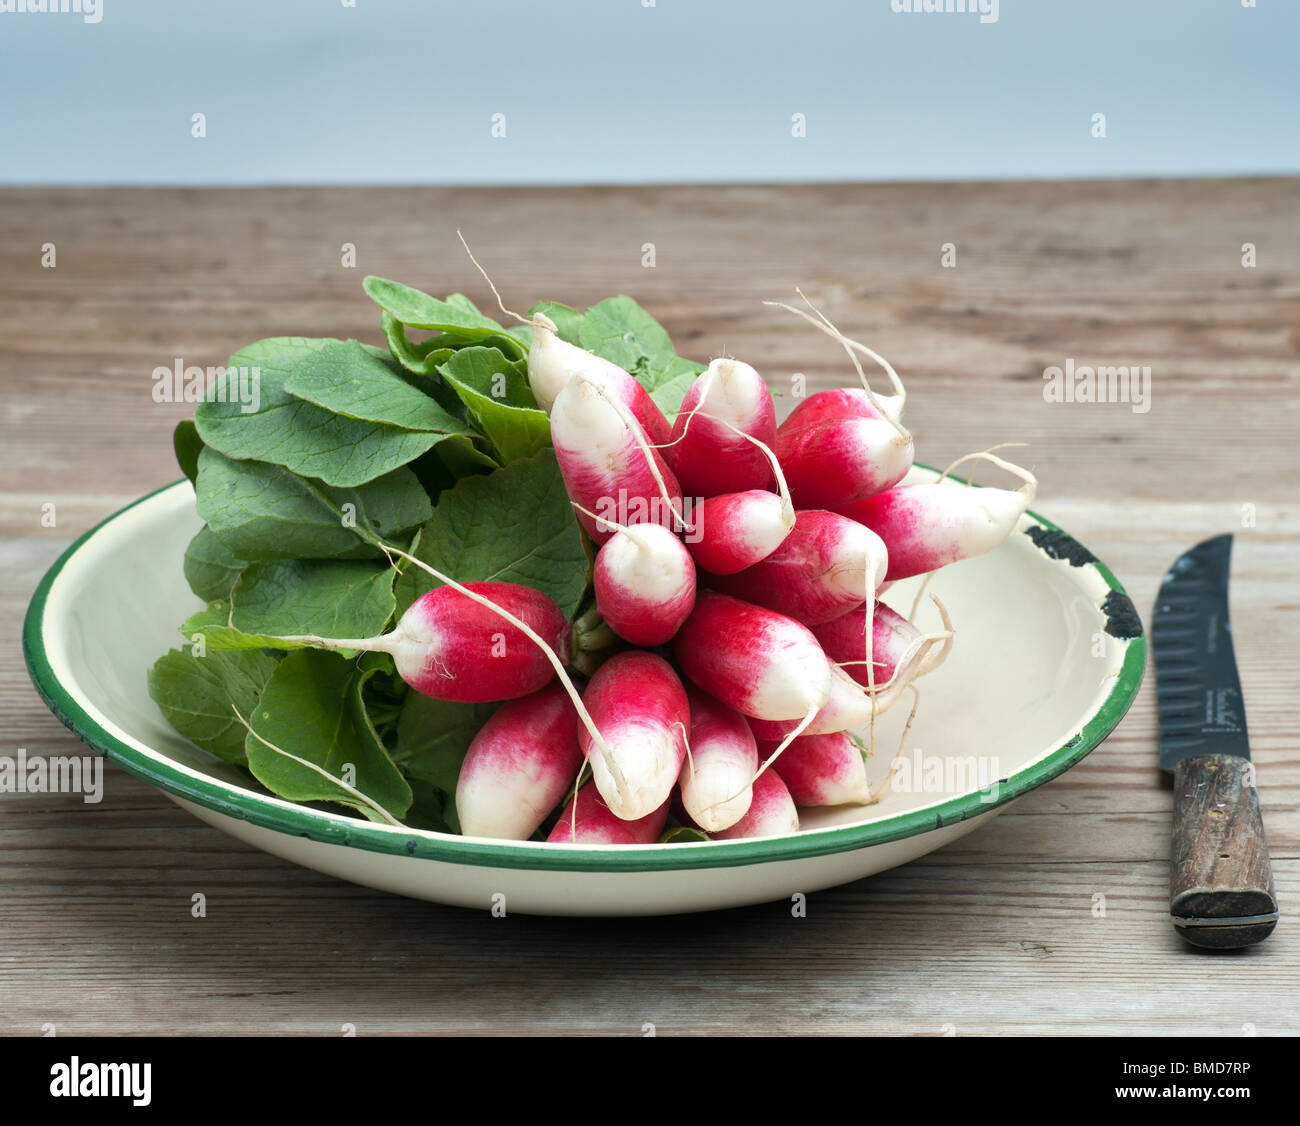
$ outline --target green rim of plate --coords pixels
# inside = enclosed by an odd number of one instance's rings
[[[54,675],[44,648],[45,611],[51,588],[68,561],[100,530],[158,494],[189,483],[184,478],[145,495],[104,520],[74,542],[48,570],[34,594],[24,621],[23,651],[34,686],[51,710],[79,739],[131,773],[174,796],[250,824],[297,837],[381,853],[476,866],[568,872],[639,872],[718,868],[811,858],[864,848],[944,828],[985,814],[1048,782],[1081,760],[1115,729],[1136,696],[1146,666],[1145,634],[1117,641],[1126,647],[1121,669],[1109,693],[1075,736],[1045,757],[1000,781],[996,800],[983,801],[978,791],[874,822],[809,831],[786,837],[657,845],[585,847],[513,842],[480,842],[424,830],[382,826],[245,791],[148,754],[118,739],[97,723]],[[1112,592],[1129,597],[1110,569],[1095,558],[1081,566],[1094,568]],[[1047,529],[1065,531],[1030,510],[1026,515]]]

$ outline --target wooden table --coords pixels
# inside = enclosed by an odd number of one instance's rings
[[[815,388],[848,381],[844,358],[831,342],[759,302],[803,287],[845,331],[886,353],[909,383],[909,418],[922,459],[935,464],[1000,441],[1021,440],[1041,484],[1038,506],[1109,562],[1147,618],[1160,574],[1182,549],[1213,532],[1236,531],[1232,614],[1283,919],[1269,942],[1234,956],[1204,956],[1182,945],[1166,917],[1171,795],[1157,770],[1151,679],[1117,733],[1072,772],[1028,796],[991,826],[911,865],[810,899],[807,918],[792,919],[788,903],[663,921],[505,919],[391,897],[317,875],[255,851],[193,820],[155,790],[110,766],[103,804],[85,807],[77,797],[0,795],[0,1033],[277,1033],[566,1032],[671,1032],[976,1034],[1017,1032],[1226,1034],[1300,1032],[1300,766],[1295,658],[1300,642],[1299,180],[574,189],[9,190],[0,194],[0,553],[6,578],[0,597],[0,753],[75,753],[79,746],[40,703],[23,670],[18,640],[22,611],[41,574],[73,537],[135,497],[177,477],[169,432],[193,407],[152,402],[152,369],[174,363],[221,364],[238,345],[266,335],[329,335],[381,342],[378,313],[359,288],[364,273],[488,298],[454,237],[458,226],[513,306],[546,297],[582,305],[620,291],[633,294],[662,319],[685,355],[745,357],[778,382],[799,369]],[[1066,362],[1151,365],[1153,405],[1045,403],[1043,369]],[[206,893],[207,918],[191,918],[191,894]],[[41,267],[42,243],[56,244],[56,268]],[[356,244],[356,269],[341,267],[342,244]],[[57,526],[41,526],[43,504],[56,505]],[[941,265],[943,243],[956,246],[956,268]],[[1243,267],[1243,243],[1255,244],[1257,267]]]

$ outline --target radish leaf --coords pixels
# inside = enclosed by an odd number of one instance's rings
[[[187,582],[196,595],[206,601],[228,597],[232,585],[249,563],[234,556],[206,525],[196,535],[187,548],[184,560],[184,571]]]
[[[438,370],[460,398],[474,423],[496,448],[503,463],[530,456],[550,445],[550,430],[548,416],[538,408],[525,376],[498,349],[479,346],[456,351]]]
[[[398,722],[396,746],[392,758],[404,774],[429,784],[449,794],[454,794],[462,762],[472,739],[500,705],[496,702],[475,704],[435,700],[412,690],[407,697]]]
[[[246,717],[251,716],[280,659],[261,652],[211,652],[199,659],[187,648],[171,651],[159,658],[148,674],[148,692],[173,727],[191,741],[226,761],[243,765],[245,761],[245,730],[234,714],[232,704]]]
[[[310,402],[333,413],[360,420],[385,424],[407,430],[468,435],[474,432],[427,394],[408,383],[397,372],[390,357],[381,358],[353,340],[345,342],[328,342],[298,363],[283,383],[284,390],[293,397]]]
[[[390,565],[366,561],[316,560],[288,560],[250,564],[233,589],[234,613],[229,615],[229,603],[220,601],[188,620],[182,628],[189,639],[202,632],[208,649],[246,648],[261,645],[277,645],[276,637],[305,634],[323,637],[364,638],[381,635],[396,608],[392,588],[396,573]]]
[[[403,467],[356,488],[331,488],[264,461],[234,461],[207,447],[201,452],[196,500],[198,512],[225,547],[238,558],[251,560],[374,556],[382,553],[373,545],[378,538],[390,538],[427,520],[432,510],[427,495],[412,470]]]
[[[411,790],[391,760],[365,714],[361,693],[365,682],[379,667],[350,661],[338,655],[311,649],[289,653],[274,671],[250,720],[254,731],[247,734],[245,748],[251,773],[273,793],[294,801],[334,801],[357,810],[373,822],[385,820],[373,807],[322,774],[322,770],[352,787],[399,819],[413,802]],[[279,752],[287,752],[321,769],[315,770]]]
[[[281,465],[295,473],[341,487],[359,486],[415,459],[443,437],[440,433],[412,430],[335,413],[289,394],[284,384],[296,367],[327,345],[342,342],[300,338],[270,338],[250,345],[231,356],[227,374],[217,379],[208,390],[208,397],[196,407],[195,424],[206,445],[234,459],[256,459]],[[401,369],[387,352],[359,345],[395,372]],[[259,373],[255,382],[249,378],[254,369]],[[246,393],[255,386],[255,397]]]
[[[552,450],[546,449],[530,458],[516,460],[486,476],[465,477],[443,493],[421,533],[416,556],[459,582],[480,581],[514,582],[540,590],[554,599],[568,618],[575,612],[588,585],[589,566],[580,529],[576,521]],[[411,566],[398,578],[396,588],[399,615],[424,592],[441,584],[423,571]]]

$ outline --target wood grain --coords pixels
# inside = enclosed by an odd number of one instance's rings
[[[73,537],[140,494],[176,478],[169,431],[193,406],[151,401],[152,369],[176,361],[215,366],[246,341],[278,333],[382,339],[378,315],[359,287],[367,272],[492,303],[454,237],[459,226],[513,308],[545,297],[578,305],[628,291],[660,317],[685,355],[749,359],[777,385],[801,371],[814,389],[848,381],[852,370],[831,341],[760,301],[806,291],[843,330],[886,354],[907,382],[919,457],[932,465],[999,441],[1030,441],[1024,457],[1042,481],[1037,508],[1073,532],[1124,581],[1145,620],[1166,565],[1199,538],[1236,532],[1231,615],[1283,923],[1266,943],[1234,954],[1200,954],[1177,939],[1167,916],[1171,789],[1156,767],[1154,697],[1150,680],[1119,730],[1073,771],[1023,799],[989,827],[902,869],[813,897],[800,920],[784,904],[649,922],[501,918],[404,900],[340,883],[261,854],[191,819],[151,788],[110,766],[102,805],[62,796],[0,795],[0,1033],[37,1035],[47,1021],[64,1033],[247,1032],[469,1033],[673,1032],[971,1034],[1299,1033],[1300,761],[1293,657],[1300,647],[1300,508],[1300,407],[1300,179],[1223,181],[760,187],[529,189],[11,190],[0,193],[0,625],[0,752],[71,753],[78,745],[41,705],[24,672],[17,642],[23,609],[42,572]],[[1151,406],[1044,402],[1043,369],[1077,362],[1151,366]],[[57,267],[41,269],[42,243],[57,244]],[[357,245],[357,269],[340,266],[342,243]],[[207,918],[191,918],[190,896],[207,895]],[[939,265],[944,242],[957,246],[956,269]],[[1256,244],[1258,267],[1242,268],[1244,242]],[[643,244],[653,242],[657,266],[642,268]]]
[[[1266,835],[1250,762],[1238,756],[1210,754],[1188,758],[1178,762],[1174,772],[1174,802],[1171,857],[1171,912],[1181,937],[1197,946],[1219,949],[1234,949],[1265,940],[1275,929],[1277,907]]]

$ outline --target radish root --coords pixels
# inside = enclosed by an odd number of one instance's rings
[[[477,260],[469,247],[461,231],[457,229],[456,233],[472,263],[480,273],[490,288],[497,301],[499,307],[502,313],[514,318],[525,326],[533,323],[515,312],[505,307],[500,294],[486,271]]]
[[[850,357],[870,402],[902,434],[911,437],[899,421],[906,399],[905,387],[892,366],[882,357],[866,346],[844,336],[808,299],[800,289],[795,290],[818,316],[814,317],[801,310],[779,301],[765,301],[764,304],[783,309],[794,314],[840,343]],[[894,395],[882,397],[872,390],[862,367],[856,356],[855,351],[861,352],[879,364],[886,372],[894,389]],[[885,399],[892,400],[891,406],[886,407]]]
[[[232,710],[241,724],[260,742],[273,751],[313,771],[351,795],[381,816],[388,824],[399,827],[404,827],[401,821],[396,818],[387,810],[359,790],[331,774],[316,764],[284,750],[258,734],[236,707],[232,703]]]
[[[944,470],[935,483],[940,483],[958,466],[971,460],[984,460],[1006,470],[1019,478],[1024,482],[1016,491],[1026,498],[1026,505],[1031,504],[1036,496],[1038,481],[1035,475],[1027,469],[996,456],[992,451],[1012,446],[1024,446],[1026,443],[1001,443],[986,450],[970,453],[955,460]],[[971,486],[968,480],[967,487]]]

